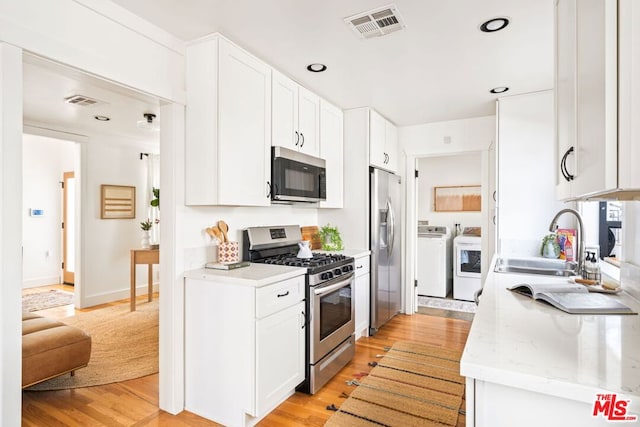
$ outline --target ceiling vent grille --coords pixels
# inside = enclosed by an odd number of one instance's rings
[[[82,106],[92,106],[102,102],[95,99],[85,96],[81,95],[75,95],[64,98],[66,103]]]
[[[365,12],[360,13],[344,19],[347,24],[358,36],[365,39],[387,35],[393,32],[406,28],[406,26],[395,5],[391,4],[383,7],[378,8]]]

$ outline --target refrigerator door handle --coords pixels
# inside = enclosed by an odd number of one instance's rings
[[[387,201],[388,216],[387,221],[387,253],[390,258],[392,254],[394,246],[395,234],[395,216],[390,198]]]

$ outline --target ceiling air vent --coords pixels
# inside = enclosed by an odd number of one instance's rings
[[[86,96],[80,95],[75,95],[68,97],[64,98],[66,103],[82,106],[91,106],[100,103],[100,101],[94,99]]]
[[[402,19],[396,6],[392,4],[355,15],[344,19],[348,26],[362,38],[371,38],[386,35],[402,29],[406,27]]]

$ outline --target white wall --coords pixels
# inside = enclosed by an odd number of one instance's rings
[[[454,226],[457,222],[463,227],[480,227],[482,219],[481,212],[434,212],[434,187],[449,186],[478,185],[482,182],[481,169],[481,154],[477,152],[464,154],[422,158],[418,160],[419,177],[418,182],[418,220],[428,220],[430,225],[443,225],[448,226],[453,234],[455,230]]]
[[[242,229],[253,226],[284,225],[293,224],[302,226],[313,225],[318,225],[318,216],[317,209],[290,205],[276,205],[269,207],[189,207],[185,208],[182,227],[183,227],[185,248],[185,270],[202,268],[206,262],[215,261],[217,254],[217,241],[209,237],[204,231],[206,227],[214,225],[220,220],[224,220],[229,226],[228,238],[231,240],[240,242],[240,252],[242,256]]]
[[[21,248],[22,172],[21,151],[22,129],[22,89],[21,48],[33,53],[170,101],[184,104],[184,88],[183,43],[176,38],[110,2],[95,0],[29,0],[24,2],[0,1],[0,94],[0,153],[2,164],[0,227],[2,250],[0,258],[2,287],[2,332],[0,350],[2,369],[0,419],[8,425],[18,425],[20,417],[20,364],[19,349],[20,326]],[[161,316],[161,342],[167,343],[160,355],[161,365],[182,373],[183,366],[167,366],[166,361],[170,356],[176,336],[162,326],[178,322],[180,313],[166,309],[182,302],[170,300]],[[183,409],[182,386],[174,381],[161,381],[160,394],[161,408],[174,413]],[[168,293],[177,283],[166,275],[160,284]],[[176,165],[168,162],[167,175],[173,174]],[[174,260],[167,258],[169,264]]]
[[[413,176],[417,159],[423,157],[463,154],[480,152],[482,160],[481,174],[482,198],[487,201],[490,174],[488,169],[489,157],[488,153],[491,145],[495,139],[495,116],[482,117],[433,123],[399,128],[399,142],[406,155],[405,171],[404,176],[409,177]],[[405,195],[406,199],[404,244],[405,260],[405,285],[406,295],[411,295],[415,292],[412,284],[415,278],[418,209],[416,203],[417,183],[415,179],[405,179]],[[405,312],[411,315],[415,310],[416,298],[408,297],[405,304]],[[488,240],[483,238],[483,270],[488,262],[484,259],[488,251]],[[483,228],[487,228],[489,219],[488,212],[481,212]]]
[[[60,225],[62,221],[62,193],[60,184],[64,172],[74,171],[75,143],[38,136],[25,134],[23,138],[23,202],[22,206],[23,230],[23,287],[29,287],[60,283],[62,255],[62,234]],[[30,217],[30,208],[44,209],[44,217]]]
[[[140,152],[148,152],[148,147],[119,143],[112,137],[94,136],[83,146],[82,173],[81,178],[82,186],[82,252],[80,256],[82,276],[82,306],[90,306],[129,297],[130,293],[130,250],[141,247],[142,232],[139,224],[147,218],[146,198],[144,193],[146,186],[146,161],[140,159]],[[100,219],[101,184],[136,186],[136,219]],[[136,279],[139,293],[146,293],[147,285],[147,265],[137,265]],[[158,280],[157,267],[154,276]]]
[[[399,137],[400,145],[408,157],[412,156],[417,157],[431,156],[439,154],[446,155],[487,150],[495,136],[495,115],[475,118],[447,121],[404,127],[399,128]]]

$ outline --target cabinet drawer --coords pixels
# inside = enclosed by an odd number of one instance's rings
[[[293,305],[304,299],[305,276],[301,276],[290,279],[271,285],[256,289],[256,318],[262,318],[276,312]]]
[[[370,270],[370,259],[369,255],[364,257],[358,258],[355,259],[355,273],[356,277],[358,277],[365,274],[368,274]]]

